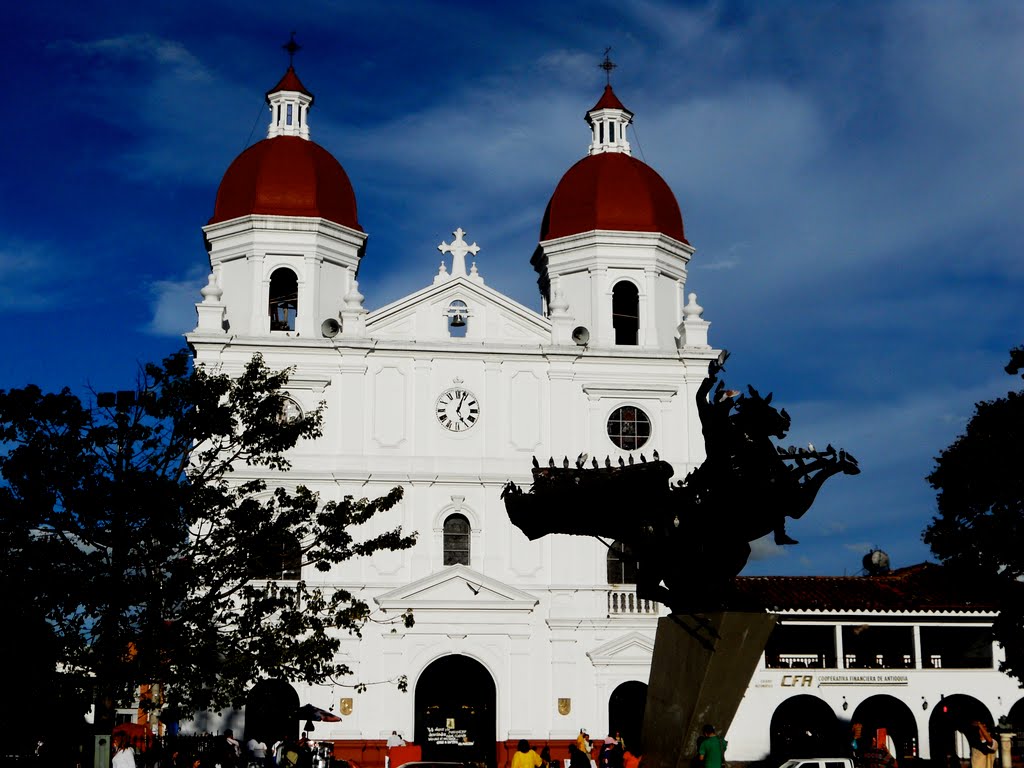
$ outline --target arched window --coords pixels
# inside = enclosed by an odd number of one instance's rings
[[[446,518],[443,525],[443,565],[470,565],[470,535],[471,529],[469,521],[463,514],[453,514]]]
[[[635,558],[628,546],[616,540],[608,550],[606,559],[607,567],[607,580],[609,584],[636,584],[637,567]]]
[[[269,301],[270,331],[294,331],[297,312],[298,298],[298,282],[296,274],[289,268],[278,268],[271,274],[269,288]]]
[[[638,341],[639,319],[639,293],[637,288],[631,281],[620,281],[612,289],[612,322],[615,334],[615,345],[636,345]]]

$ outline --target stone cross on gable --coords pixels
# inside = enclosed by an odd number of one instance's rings
[[[451,277],[463,276],[467,275],[465,260],[466,253],[470,253],[475,257],[480,249],[476,243],[469,245],[465,242],[464,237],[465,233],[461,227],[452,232],[456,239],[450,244],[444,241],[436,247],[443,253],[451,253],[453,258],[451,273]]]

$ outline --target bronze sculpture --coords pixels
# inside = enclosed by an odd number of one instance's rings
[[[587,468],[583,453],[571,467],[567,457],[559,468],[553,458],[544,468],[534,459],[533,486],[527,493],[510,481],[502,493],[509,518],[531,541],[551,533],[588,535],[617,542],[637,562],[637,596],[666,603],[673,613],[692,613],[739,607],[731,585],[750,557],[750,542],[773,531],[778,544],[796,544],[785,532],[785,518],[799,519],[809,508],[825,480],[838,473],[857,474],[860,467],[851,455],[830,445],[824,450],[776,447],[771,438],[784,438],[790,427],[790,415],[771,406],[772,394],[763,397],[751,386],[746,395],[727,389],[718,377],[728,353],[713,361],[697,393],[697,405],[708,458],[683,480],[670,484],[674,468],[654,455],[654,461],[619,460],[619,467],[606,458],[604,467]]]

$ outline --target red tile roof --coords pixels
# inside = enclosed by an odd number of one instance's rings
[[[602,95],[598,102],[587,112],[603,109],[617,109],[622,110],[631,115],[634,114],[626,109],[614,93],[610,85],[606,85]]]
[[[810,576],[806,577],[772,576],[760,577],[737,577],[736,582],[738,602],[771,610],[896,612],[900,611],[957,612],[993,612],[999,608],[994,597],[968,589],[963,583],[952,578],[947,570],[935,563],[922,563],[877,576],[843,577]]]
[[[268,91],[266,96],[281,91],[297,91],[313,98],[313,94],[306,89],[297,76],[292,66],[290,66],[278,84]]]

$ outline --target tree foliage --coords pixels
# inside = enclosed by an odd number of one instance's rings
[[[335,660],[341,634],[358,631],[370,617],[370,606],[346,590],[313,587],[296,577],[298,565],[325,572],[350,558],[411,547],[415,538],[398,528],[357,539],[360,526],[401,500],[401,487],[376,500],[347,498],[324,503],[308,488],[267,485],[287,482],[288,451],[300,441],[320,436],[323,407],[290,419],[282,417],[288,372],[272,373],[257,354],[238,376],[191,367],[184,350],[142,370],[134,392],[119,393],[115,404],[84,402],[69,390],[46,394],[33,385],[0,393],[0,538],[8,555],[0,564],[0,585],[28,629],[43,639],[32,646],[44,657],[40,669],[59,668],[105,708],[128,705],[139,683],[162,683],[165,708],[178,712],[240,704],[253,681],[272,677],[312,683],[335,679],[351,671]]]
[[[985,594],[998,600],[1002,607],[993,627],[994,636],[1006,650],[1005,670],[1024,682],[1024,595],[1021,582],[1024,577],[1024,390],[1010,392],[1004,397],[978,403],[965,431],[936,459],[936,467],[927,479],[937,491],[938,512],[922,536],[937,558],[949,567],[961,578]],[[1024,346],[1012,350],[1006,372],[1014,376],[1024,370]]]

